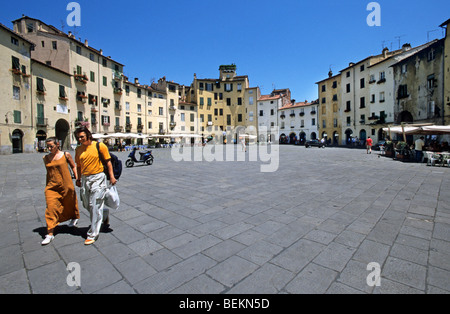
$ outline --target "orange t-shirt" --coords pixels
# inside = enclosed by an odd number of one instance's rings
[[[81,167],[81,174],[87,176],[97,174],[103,172],[104,168],[96,146],[97,142],[93,140],[90,146],[81,145],[76,148],[76,154],[75,159],[77,166]],[[100,142],[99,149],[104,161],[111,159],[108,148],[105,144],[101,143]]]

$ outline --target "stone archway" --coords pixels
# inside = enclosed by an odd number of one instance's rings
[[[62,150],[69,150],[70,148],[70,137],[69,139],[70,126],[68,122],[64,119],[60,119],[56,122],[55,127],[55,134],[56,138],[60,141],[60,146]]]
[[[304,145],[306,141],[306,134],[305,132],[301,132],[299,136],[300,136],[300,144]]]
[[[397,123],[400,124],[403,122],[408,123],[413,123],[414,121],[412,114],[408,111],[403,111],[398,115],[397,119]]]
[[[37,149],[39,152],[43,152],[45,150],[46,144],[45,146],[45,141],[47,138],[47,133],[43,130],[38,130],[36,134],[37,144]]]
[[[345,132],[346,139],[346,143],[347,145],[351,145],[352,144],[351,140],[353,132],[353,130],[349,129],[348,128]]]
[[[339,145],[339,133],[336,131],[334,131],[333,134],[333,145]]]
[[[360,130],[359,136],[359,140],[366,140],[367,138],[367,133],[365,129],[361,129],[363,130]]]
[[[291,134],[290,132],[289,139],[290,144],[295,144],[295,142],[297,139],[296,133],[294,132],[292,132]]]

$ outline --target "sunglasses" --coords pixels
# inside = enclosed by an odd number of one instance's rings
[[[52,149],[57,146],[55,145],[48,145],[47,147],[48,149]]]

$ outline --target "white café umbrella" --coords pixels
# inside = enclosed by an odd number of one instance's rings
[[[97,134],[92,134],[92,137],[95,139],[104,139],[109,138],[109,135],[100,134],[96,133]]]

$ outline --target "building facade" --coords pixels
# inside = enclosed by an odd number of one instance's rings
[[[324,80],[317,82],[318,88],[319,113],[318,116],[320,127],[320,137],[325,138],[330,145],[340,145],[340,140],[342,137],[342,129],[340,116],[341,114],[340,110],[341,106],[340,104],[341,94],[341,74],[333,75],[330,69],[328,78]]]
[[[394,95],[395,99],[394,110],[394,120],[397,124],[404,123],[431,123],[440,125],[445,124],[445,112],[443,95],[444,81],[444,39],[431,41],[419,49],[401,59],[400,61],[392,65],[394,76]]]
[[[261,95],[258,101],[257,106],[258,128],[258,138],[260,142],[272,142],[278,139],[272,138],[272,130],[278,127],[278,112],[283,106],[283,95],[277,94],[273,94],[266,95]]]
[[[450,125],[450,34],[449,30],[450,20],[449,18],[448,20],[441,24],[440,27],[445,28],[445,40],[444,44],[445,50],[444,66],[443,64],[444,70],[444,84],[443,95],[444,111],[445,121],[444,125]]]
[[[41,63],[65,73],[70,74],[72,78],[66,94],[67,101],[61,99],[61,105],[66,105],[69,115],[57,121],[48,120],[51,128],[55,122],[55,136],[63,142],[66,148],[77,142],[72,135],[75,128],[82,124],[88,125],[93,133],[110,133],[114,131],[115,120],[121,117],[120,106],[123,102],[120,90],[123,85],[123,65],[104,55],[102,50],[98,50],[89,46],[88,41],[77,40],[72,33],[67,34],[39,20],[25,16],[12,22],[14,31],[34,44],[31,57]],[[50,112],[52,108],[45,101],[44,106],[44,112]],[[50,91],[45,96],[51,98]]]
[[[253,96],[254,89],[249,89],[249,81],[247,76],[237,76],[236,71],[236,65],[221,65],[219,68],[219,79],[199,79],[194,73],[194,80],[190,87],[190,92],[187,98],[188,102],[197,104],[198,108],[199,127],[198,131],[201,135],[214,137],[221,136],[227,138],[223,141],[229,141],[237,140],[235,131],[238,126],[246,129],[249,110],[248,104],[244,101],[254,99]]]
[[[31,108],[32,88],[33,80],[31,76],[31,50],[33,43],[1,24],[0,25],[0,96],[2,103],[0,107],[0,154],[6,154],[28,152],[34,151],[36,121],[32,120],[34,115]]]
[[[318,139],[318,128],[317,124],[318,118],[318,101],[308,102],[308,101],[296,103],[293,101],[289,104],[285,105],[278,110],[280,133],[279,139],[280,143],[303,144],[308,140],[314,139]]]

